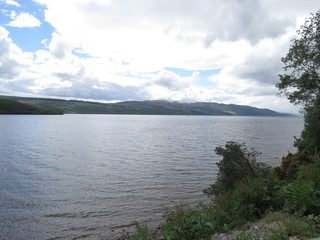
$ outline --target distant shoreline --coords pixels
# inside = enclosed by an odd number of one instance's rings
[[[64,113],[61,111],[47,108],[39,106],[35,106],[21,102],[16,100],[6,99],[0,99],[0,114],[3,115],[61,115]]]
[[[114,114],[137,115],[174,115],[197,116],[280,116],[297,117],[297,115],[285,113],[281,113],[268,109],[264,109],[248,106],[232,104],[225,104],[210,102],[196,102],[192,103],[172,102],[157,100],[152,101],[148,100],[144,101],[129,101],[113,103],[107,103],[93,102],[74,100],[67,100],[44,98],[33,98],[9,96],[0,96],[0,100],[3,99],[19,102],[30,106],[48,109],[65,114]]]

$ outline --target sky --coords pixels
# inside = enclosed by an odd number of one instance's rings
[[[278,97],[275,85],[279,80],[278,74],[283,73],[283,64],[280,59],[288,53],[291,39],[298,37],[296,32],[309,16],[320,9],[320,0],[150,0],[0,0],[0,95],[47,97],[109,102],[132,100],[163,100],[185,102],[199,102],[199,101],[246,105],[290,113],[297,113],[299,108],[293,105],[284,97]]]

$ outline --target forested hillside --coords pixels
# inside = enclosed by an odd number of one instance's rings
[[[114,103],[104,103],[83,101],[71,100],[50,99],[38,98],[29,98],[1,96],[0,98],[4,98],[29,104],[30,105],[39,107],[53,109],[68,114],[134,114],[157,115],[218,115],[251,116],[288,116],[289,114],[280,113],[267,109],[261,109],[253,107],[230,104],[223,104],[208,102],[187,103],[160,101],[130,101]]]
[[[0,114],[62,114],[62,112],[60,111],[54,110],[36,106],[29,105],[24,103],[10,100],[4,99],[0,99]]]

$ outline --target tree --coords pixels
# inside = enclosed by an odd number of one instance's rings
[[[280,79],[280,82],[276,84],[281,94],[285,94],[291,103],[298,104],[305,106],[313,105],[316,100],[320,95],[320,10],[315,14],[311,14],[311,17],[305,21],[305,23],[297,33],[300,37],[293,40],[288,53],[285,57],[281,59],[285,66],[284,65],[285,74],[279,75]]]
[[[310,106],[305,108],[304,120],[304,128],[302,131],[301,136],[300,138],[296,138],[295,145],[298,149],[299,151],[306,150],[310,153],[317,155],[319,153],[320,149],[320,97],[319,99],[318,97],[313,106]]]
[[[292,40],[292,44],[286,57],[282,58],[285,73],[279,75],[281,81],[275,85],[279,89],[280,93],[286,95],[291,103],[302,106],[305,119],[305,124],[300,138],[295,140],[295,145],[300,150],[305,149],[314,154],[320,146],[320,112],[319,114],[320,108],[320,10],[315,14],[311,14],[311,17],[307,19],[298,32],[298,38]]]
[[[248,150],[243,142],[242,144],[232,141],[226,143],[225,147],[218,146],[215,150],[216,154],[223,157],[221,161],[217,163],[218,169],[219,169],[217,178],[216,182],[207,189],[204,190],[205,193],[209,195],[213,195],[217,196],[233,190],[236,183],[241,182],[247,182],[251,177],[265,176],[270,173],[271,167],[264,163],[257,162],[256,157],[261,154],[253,149]]]

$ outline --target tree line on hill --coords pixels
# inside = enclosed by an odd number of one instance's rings
[[[67,114],[133,114],[156,115],[209,115],[240,116],[292,116],[288,114],[281,113],[267,109],[262,109],[248,106],[244,106],[232,104],[222,104],[210,102],[183,103],[179,102],[171,102],[158,100],[154,101],[129,101],[114,103],[104,103],[83,101],[37,98],[29,98],[0,96],[0,100],[4,98],[8,100],[17,101],[33,106],[55,110]]]
[[[6,99],[0,99],[0,114],[62,114],[62,112],[57,110],[45,108],[44,107],[34,106],[20,102],[10,100]]]

